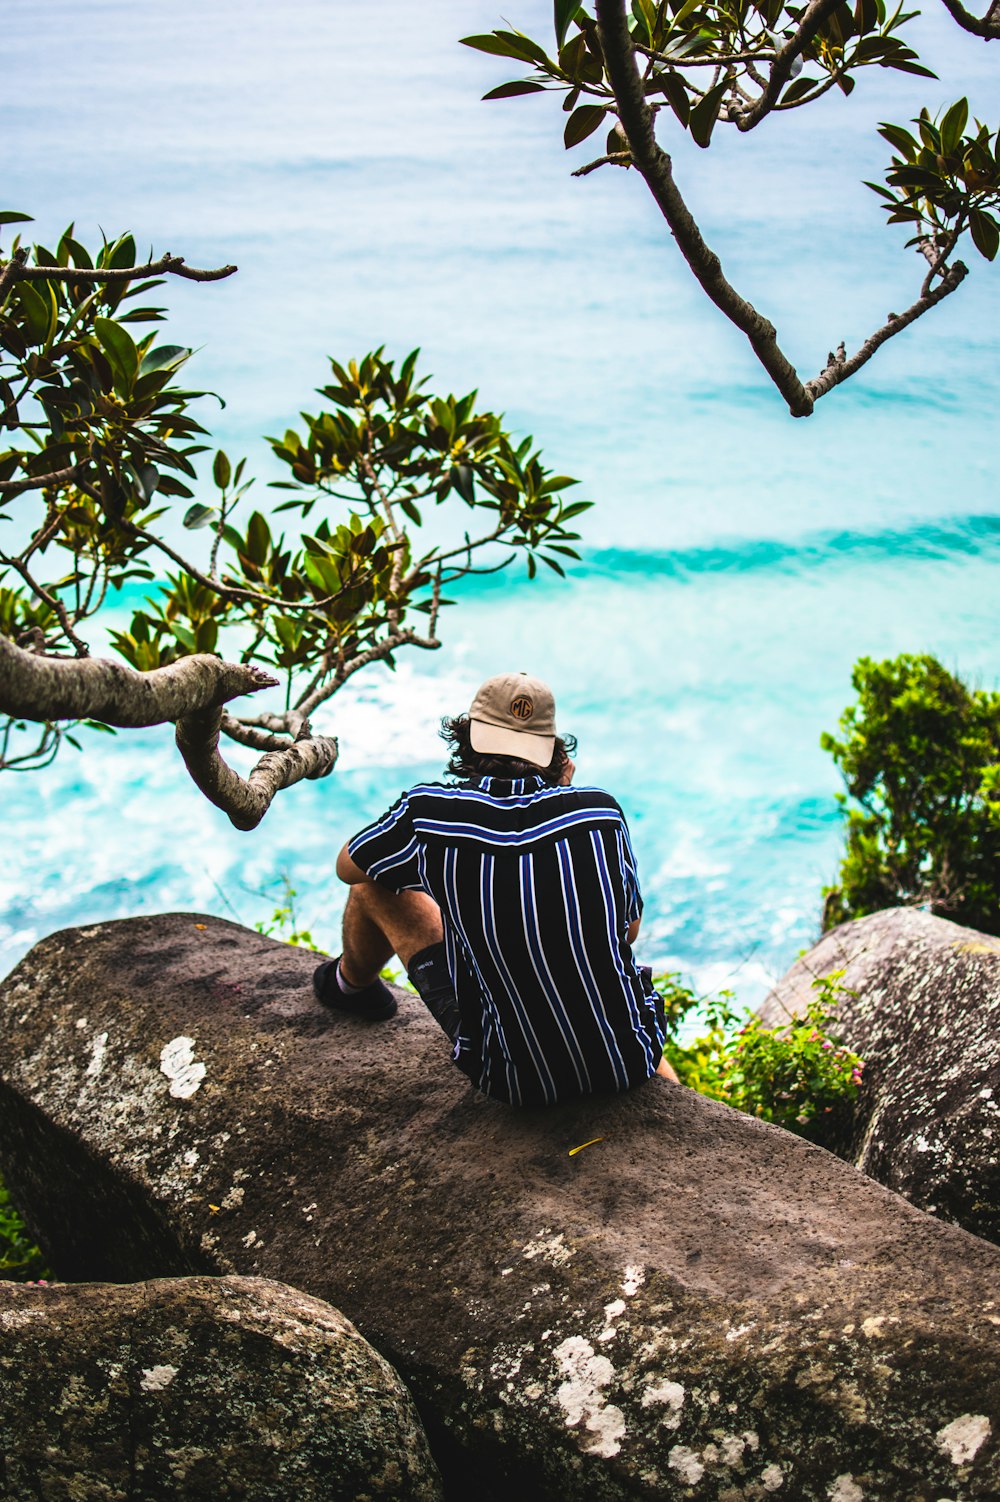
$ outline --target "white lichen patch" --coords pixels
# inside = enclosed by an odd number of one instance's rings
[[[991,1426],[989,1418],[983,1415],[966,1414],[961,1416],[939,1430],[935,1436],[938,1446],[956,1466],[967,1464],[973,1459],[990,1434]]]
[[[200,1087],[206,1073],[206,1065],[194,1059],[195,1040],[185,1036],[179,1036],[163,1046],[160,1055],[160,1069],[169,1081],[169,1095],[181,1099],[190,1098]]]
[[[568,1428],[583,1427],[589,1437],[581,1437],[580,1447],[584,1452],[604,1458],[611,1458],[619,1453],[626,1430],[624,1415],[619,1408],[604,1401],[603,1391],[615,1377],[614,1367],[607,1357],[595,1354],[592,1344],[580,1336],[569,1336],[553,1352],[564,1380],[555,1394]]]
[[[754,1329],[756,1322],[751,1322],[744,1325],[735,1326],[729,1329],[726,1333],[726,1340],[732,1343]]]
[[[738,1465],[742,1460],[746,1444],[746,1440],[737,1435],[729,1435],[722,1438],[719,1445],[721,1463],[729,1468]]]
[[[91,1056],[86,1069],[86,1077],[95,1079],[100,1073],[104,1063],[109,1035],[106,1031],[94,1037],[91,1048]]]
[[[629,1265],[625,1267],[621,1288],[626,1297],[632,1297],[645,1282],[645,1274],[643,1268],[637,1265]]]
[[[866,1318],[862,1323],[861,1328],[863,1334],[870,1339],[882,1336],[884,1326],[887,1322],[898,1323],[897,1316],[880,1315]]]
[[[155,1365],[148,1369],[143,1369],[140,1386],[143,1391],[152,1392],[163,1390],[171,1383],[176,1376],[178,1369],[170,1364]]]
[[[624,1299],[617,1299],[607,1304],[604,1309],[605,1317],[605,1325],[597,1337],[600,1342],[605,1343],[615,1338],[617,1333],[614,1323],[626,1311],[626,1305]]]
[[[245,1196],[245,1190],[241,1187],[233,1186],[222,1199],[220,1203],[220,1208],[224,1210],[232,1210],[242,1206]]]
[[[242,1238],[242,1244],[248,1249],[254,1245],[257,1241],[257,1234],[256,1230],[252,1229]]]
[[[527,1243],[523,1249],[523,1255],[527,1261],[540,1257],[554,1266],[560,1266],[569,1261],[573,1254],[572,1249],[564,1245],[564,1234],[550,1235],[547,1229],[543,1229],[537,1238]]]
[[[827,1491],[831,1502],[863,1502],[864,1494],[861,1488],[854,1480],[850,1473],[846,1473],[834,1479]]]
[[[14,1329],[27,1324],[34,1320],[44,1318],[44,1311],[37,1309],[29,1310],[12,1310],[0,1311],[0,1327],[7,1329]]]
[[[689,1447],[681,1445],[675,1445],[670,1451],[667,1458],[669,1467],[674,1471],[682,1482],[690,1486],[697,1484],[703,1477],[705,1468],[696,1452],[692,1451]]]
[[[784,1476],[779,1466],[775,1463],[771,1463],[761,1472],[760,1481],[767,1492],[776,1492],[784,1483]]]
[[[686,1394],[683,1386],[676,1382],[664,1381],[646,1389],[641,1398],[641,1404],[644,1409],[662,1403],[667,1410],[660,1422],[668,1429],[676,1429],[680,1423],[680,1411],[684,1403]]]

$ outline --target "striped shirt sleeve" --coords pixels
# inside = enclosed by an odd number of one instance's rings
[[[643,901],[639,885],[637,866],[624,813],[619,810],[621,814],[621,842],[622,872],[624,880],[626,900],[626,918],[630,924],[641,917],[643,909]]]
[[[374,881],[392,891],[419,890],[423,886],[419,869],[421,849],[414,828],[408,793],[404,793],[391,808],[376,821],[359,832],[349,841],[348,850],[351,858]]]

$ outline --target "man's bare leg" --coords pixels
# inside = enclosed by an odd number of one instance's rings
[[[411,958],[423,949],[443,941],[443,926],[439,907],[425,892],[411,891],[395,894],[370,881],[351,885],[344,914],[341,974],[349,986],[364,987],[374,982],[394,953],[406,968]]]

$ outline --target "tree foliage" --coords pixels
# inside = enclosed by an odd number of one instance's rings
[[[840,796],[846,820],[846,847],[838,884],[825,890],[824,927],[891,906],[919,904],[946,918],[994,934],[1000,934],[1000,693],[970,688],[931,656],[904,655],[880,663],[864,657],[856,665],[852,681],[859,698],[841,716],[839,737],[825,733],[820,744],[834,757],[847,786]]]
[[[281,505],[252,507],[246,461],[216,450],[207,483],[197,469],[209,435],[191,410],[203,394],[182,381],[191,350],[157,341],[163,309],[147,301],[162,271],[208,281],[235,271],[199,272],[171,256],[138,267],[133,237],[103,243],[93,258],[69,228],[53,251],[14,244],[0,264],[0,443],[0,593],[0,769],[29,769],[49,762],[78,723],[96,728],[175,721],[180,748],[198,785],[243,828],[258,822],[275,791],[300,777],[325,775],[335,763],[336,741],[312,734],[309,718],[359,670],[378,660],[392,666],[401,647],[436,648],[447,588],[464,575],[505,567],[520,554],[533,577],[540,563],[560,574],[578,535],[571,524],[588,505],[565,498],[575,480],[548,471],[529,437],[517,441],[473,393],[436,395],[417,371],[417,350],[398,364],[380,349],[346,365],[333,359],[319,408],[270,444],[287,471]],[[148,584],[152,593],[110,639],[122,662],[108,664],[89,655],[102,608],[132,580]],[[265,753],[249,780],[238,778],[218,757],[219,734]],[[258,714],[230,714],[228,700],[281,683],[284,702]],[[179,551],[182,524],[193,536],[194,553]],[[28,216],[7,212],[0,223],[17,225]],[[424,521],[447,504],[446,519]],[[237,661],[222,663],[223,645]]]
[[[962,98],[934,119],[925,109],[914,123],[916,135],[899,125],[883,123],[880,132],[897,152],[886,172],[886,186],[868,184],[883,197],[890,221],[913,225],[912,245],[926,261],[919,296],[904,314],[893,314],[850,357],[841,343],[817,376],[803,383],[781,350],[773,326],[729,284],[679,191],[669,155],[659,146],[656,131],[666,122],[688,133],[699,147],[709,148],[716,126],[730,126],[746,134],[771,116],[810,105],[834,88],[849,96],[862,69],[876,67],[934,78],[902,34],[917,12],[890,11],[882,0],[811,0],[804,6],[776,0],[652,0],[594,0],[594,7],[554,0],[555,47],[551,51],[519,31],[504,29],[463,39],[467,46],[529,66],[531,72],[489,90],[487,100],[551,92],[561,96],[567,150],[607,130],[603,153],[575,173],[582,176],[602,166],[635,167],[647,185],[695,276],[722,312],[743,331],[795,416],[809,415],[816,401],[864,365],[879,347],[959,286],[968,269],[952,257],[966,233],[981,256],[993,261],[1000,245],[1000,132],[975,120],[969,129],[969,103]],[[1000,12],[995,3],[981,22],[954,0],[945,2],[963,29],[988,39],[1000,36]]]

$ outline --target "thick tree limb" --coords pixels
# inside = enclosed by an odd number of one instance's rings
[[[178,720],[183,714],[195,713],[277,683],[276,679],[258,667],[229,663],[201,653],[143,674],[116,660],[93,658],[60,658],[34,654],[0,635],[0,712],[15,718],[41,722],[92,719],[118,728],[140,728]]]
[[[958,25],[968,32],[988,40],[1000,39],[1000,0],[993,0],[985,16],[980,18],[972,14],[961,5],[958,0],[942,0],[947,9]]]
[[[814,404],[794,369],[778,345],[774,326],[735,290],[724,275],[718,255],[709,248],[674,182],[671,159],[655,141],[653,115],[646,101],[628,27],[624,0],[596,0],[596,13],[607,69],[619,110],[619,121],[628,141],[635,166],[645,180],[685,259],[708,296],[745,335],[794,416],[809,416]]]
[[[338,744],[334,738],[308,737],[265,754],[245,780],[226,764],[218,748],[224,711],[218,706],[181,717],[176,725],[176,742],[192,779],[208,800],[226,813],[235,827],[243,831],[252,830],[260,823],[277,793],[303,779],[317,779],[330,774],[337,760]]]
[[[277,715],[242,718],[234,716],[226,712],[222,715],[221,733],[245,747],[261,752],[282,751],[288,748],[298,736],[303,724],[308,725],[294,710],[286,716]]]

